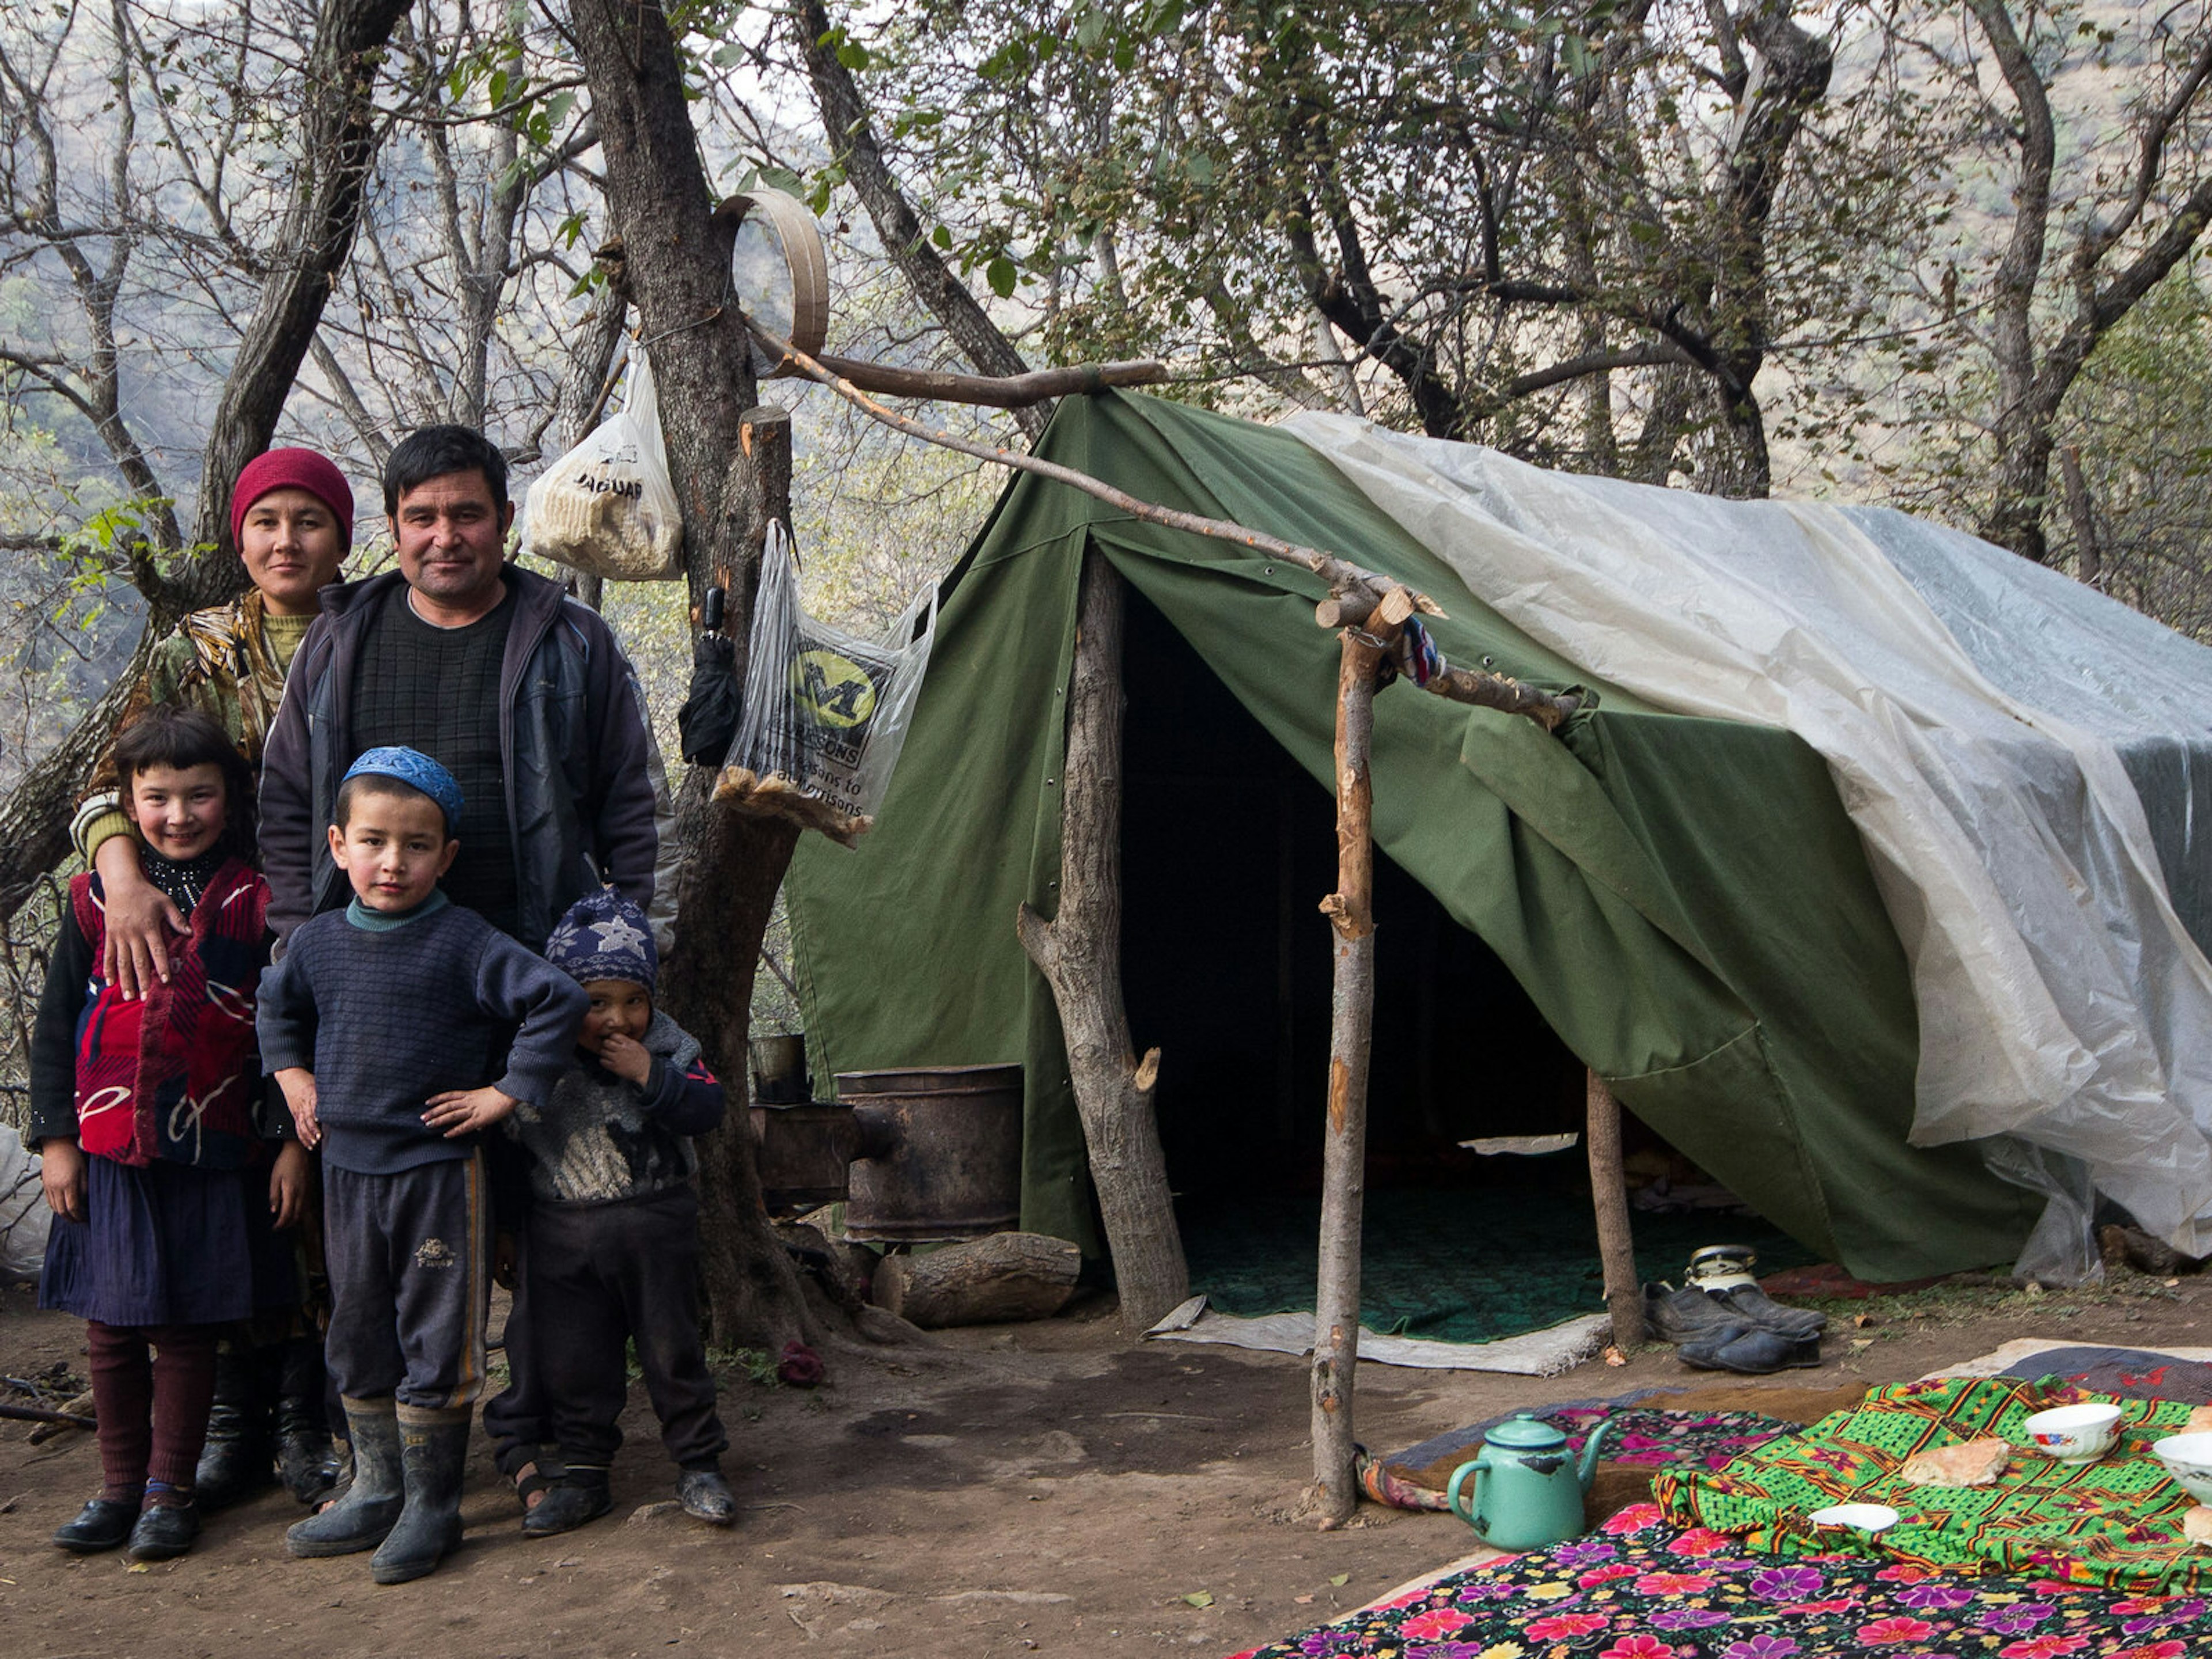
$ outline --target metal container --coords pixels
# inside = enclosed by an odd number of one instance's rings
[[[973,1238],[1018,1226],[1022,1169],[1023,1068],[1014,1065],[840,1073],[836,1079],[840,1099],[852,1106],[865,1143],[852,1166],[845,1226],[851,1238],[887,1242],[927,1242]]]
[[[847,1199],[848,1171],[860,1137],[851,1105],[843,1103],[803,1101],[791,1104],[756,1101],[750,1110],[763,1204],[771,1214],[790,1215]]]
[[[811,1095],[803,1034],[759,1036],[750,1041],[754,1101],[764,1104],[787,1105],[808,1103]]]

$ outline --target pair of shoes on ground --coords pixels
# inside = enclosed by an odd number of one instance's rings
[[[606,1468],[573,1465],[536,1505],[526,1509],[521,1529],[527,1537],[546,1537],[574,1530],[608,1513],[613,1506]],[[677,1486],[678,1501],[686,1513],[713,1526],[731,1526],[737,1518],[737,1503],[727,1482],[717,1468],[682,1469]]]
[[[57,1547],[78,1554],[99,1553],[125,1546],[131,1559],[142,1561],[168,1559],[185,1554],[200,1533],[199,1510],[192,1500],[146,1503],[102,1498],[88,1501],[78,1516],[56,1530],[52,1540]]]
[[[1663,1282],[1643,1286],[1644,1309],[1647,1324],[1662,1340],[1679,1344],[1692,1343],[1726,1327],[1741,1326],[1766,1330],[1795,1340],[1816,1340],[1826,1326],[1826,1316],[1815,1311],[1785,1307],[1771,1300],[1755,1284],[1739,1285],[1717,1292],[1690,1286],[1678,1291]]]
[[[1644,1316],[1654,1334],[1679,1345],[1680,1358],[1693,1368],[1759,1375],[1789,1368],[1815,1367],[1820,1363],[1820,1340],[1826,1318],[1815,1311],[1788,1308],[1773,1302],[1753,1283],[1739,1283],[1715,1291],[1692,1285],[1678,1290],[1664,1283],[1644,1286]]]
[[[1744,1323],[1724,1325],[1678,1347],[1678,1355],[1685,1364],[1701,1370],[1725,1370],[1747,1375],[1763,1375],[1784,1369],[1816,1367],[1821,1363],[1819,1334],[1796,1339],[1771,1329]]]

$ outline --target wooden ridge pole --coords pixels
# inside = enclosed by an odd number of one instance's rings
[[[1388,639],[1350,626],[1341,631],[1335,742],[1339,866],[1337,890],[1321,902],[1334,932],[1331,1041],[1311,1388],[1314,1481],[1308,1501],[1324,1530],[1340,1527],[1351,1518],[1358,1500],[1353,1422],[1359,1320],[1366,1122],[1374,986],[1370,750],[1377,672],[1388,649]]]

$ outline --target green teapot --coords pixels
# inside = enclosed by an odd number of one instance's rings
[[[1583,1498],[1592,1482],[1602,1442],[1614,1425],[1613,1419],[1601,1419],[1589,1437],[1578,1462],[1567,1450],[1565,1434],[1526,1411],[1488,1429],[1480,1455],[1455,1470],[1447,1492],[1448,1506],[1493,1547],[1518,1551],[1546,1546],[1578,1536],[1583,1530]]]

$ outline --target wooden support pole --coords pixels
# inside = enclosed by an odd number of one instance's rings
[[[1606,1081],[1592,1068],[1586,1075],[1586,1142],[1606,1297],[1611,1316],[1613,1346],[1624,1352],[1646,1340],[1640,1281],[1634,1258],[1622,1153],[1620,1109]]]
[[[1188,1276],[1154,1115],[1153,1095],[1161,1059],[1157,1048],[1136,1058],[1121,992],[1121,818],[1124,587],[1110,563],[1094,550],[1085,556],[1075,653],[1068,694],[1068,738],[1063,775],[1061,875],[1057,914],[1048,921],[1024,902],[1015,921],[1021,944],[1052,988],[1066,1042],[1070,1077],[1114,1267],[1124,1329],[1140,1334],[1188,1297]]]
[[[1339,869],[1337,889],[1320,904],[1334,930],[1331,1042],[1311,1388],[1314,1482],[1308,1501],[1325,1530],[1350,1520],[1358,1498],[1353,1421],[1359,1319],[1365,1134],[1374,985],[1370,750],[1376,674],[1388,642],[1350,627],[1341,633],[1335,747]]]
[[[1159,384],[1169,379],[1165,363],[1157,361],[1120,362],[1042,369],[1018,375],[989,376],[910,368],[822,353],[815,359],[824,369],[870,393],[1010,409],[1107,388]]]

